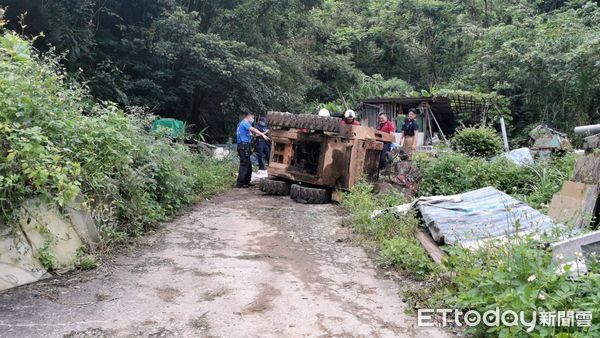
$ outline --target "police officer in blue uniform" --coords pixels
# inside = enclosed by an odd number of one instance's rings
[[[252,165],[250,160],[251,152],[251,133],[253,133],[268,141],[269,140],[268,136],[252,126],[254,119],[254,114],[250,112],[246,112],[244,117],[237,127],[237,150],[240,160],[240,164],[236,187],[239,188],[247,188],[251,185]]]

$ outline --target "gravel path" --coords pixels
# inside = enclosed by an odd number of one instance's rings
[[[183,216],[143,239],[141,244],[117,256],[96,270],[71,274],[11,290],[0,295],[0,337],[101,337],[124,336],[160,337],[181,336],[213,336],[236,337],[263,336],[432,336],[445,337],[446,333],[432,328],[417,328],[415,317],[405,314],[405,305],[399,300],[397,283],[381,276],[364,250],[349,241],[348,229],[341,227],[342,213],[335,205],[308,205],[296,204],[286,197],[261,196],[255,189],[241,190],[231,190],[195,207]]]

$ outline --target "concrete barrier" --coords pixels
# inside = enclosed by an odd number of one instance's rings
[[[0,226],[0,291],[39,280],[51,276],[46,267],[59,272],[64,272],[74,268],[79,250],[87,246],[93,246],[99,242],[100,238],[97,228],[90,214],[83,208],[83,204],[75,202],[66,208],[66,213],[61,213],[58,209],[41,199],[30,199],[23,203],[19,217],[18,222],[9,226]]]

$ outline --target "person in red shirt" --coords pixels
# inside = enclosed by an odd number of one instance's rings
[[[380,113],[378,117],[378,120],[379,124],[377,128],[377,130],[384,132],[391,133],[395,133],[396,129],[396,127],[394,123],[390,121],[385,113]]]
[[[396,131],[396,127],[394,123],[388,119],[387,115],[383,112],[379,114],[378,119],[379,124],[378,125],[377,130],[383,132],[389,133],[393,133]],[[384,168],[386,164],[386,154],[391,151],[391,143],[385,143],[381,153],[380,162],[380,169]]]
[[[361,124],[356,119],[356,114],[353,110],[347,109],[344,115],[344,120],[343,118],[340,124],[343,125],[355,125],[360,126]]]

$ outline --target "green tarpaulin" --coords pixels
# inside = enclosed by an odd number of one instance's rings
[[[178,138],[184,136],[185,132],[185,127],[184,122],[176,119],[166,118],[162,119],[158,119],[152,122],[151,131],[153,132],[161,128],[165,128],[170,130],[170,136],[174,138]]]

